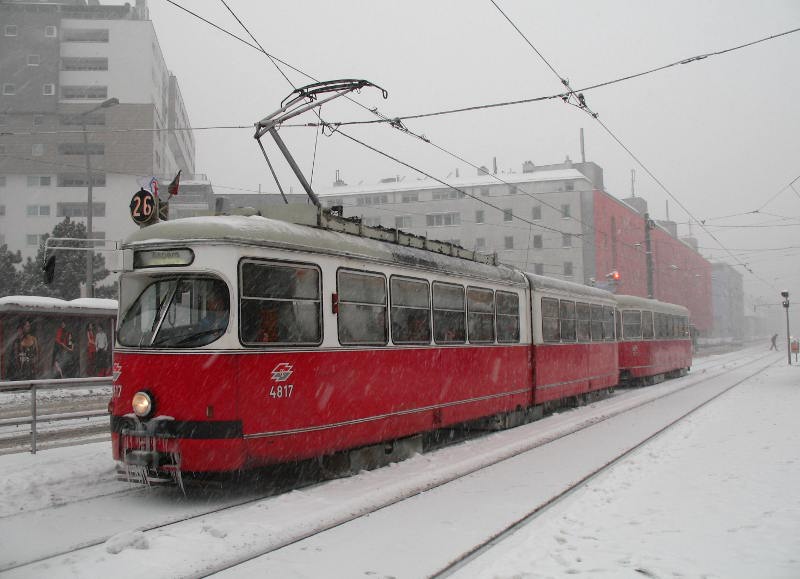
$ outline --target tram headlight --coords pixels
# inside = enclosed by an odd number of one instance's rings
[[[133,413],[140,418],[145,418],[152,414],[154,410],[154,403],[150,394],[141,390],[133,396],[132,403]]]

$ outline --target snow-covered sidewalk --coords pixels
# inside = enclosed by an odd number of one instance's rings
[[[645,577],[800,578],[800,366],[775,366],[766,373],[740,385],[598,478],[458,573],[457,577],[559,577],[581,575],[596,577]]]

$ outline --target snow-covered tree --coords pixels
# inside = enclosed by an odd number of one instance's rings
[[[22,278],[22,293],[28,295],[51,296],[68,300],[80,297],[80,284],[86,280],[86,251],[58,250],[48,254],[56,254],[55,276],[51,285],[45,285],[43,280],[42,265],[44,261],[44,241],[40,246],[35,260],[28,258],[23,267]],[[50,237],[61,238],[86,239],[86,228],[83,223],[71,221],[68,216],[63,221],[55,226]],[[102,280],[110,273],[105,267],[105,258],[101,255],[95,254],[93,260],[94,280]],[[59,247],[69,247],[84,248],[88,245],[84,242],[59,241],[55,243]]]

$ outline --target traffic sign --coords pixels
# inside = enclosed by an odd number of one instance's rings
[[[156,207],[156,200],[152,193],[142,188],[137,192],[133,196],[130,203],[130,210],[133,221],[140,226],[145,226],[154,222],[157,216]]]

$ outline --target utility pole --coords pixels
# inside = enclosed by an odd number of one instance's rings
[[[648,298],[653,299],[654,297],[653,262],[651,244],[651,237],[650,232],[653,227],[653,223],[649,217],[649,213],[644,213],[644,222],[645,228],[644,232],[645,240],[646,264],[647,282],[647,290]]]

